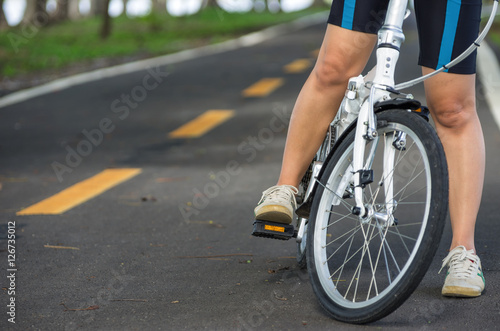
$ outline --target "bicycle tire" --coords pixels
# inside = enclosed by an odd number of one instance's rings
[[[355,126],[351,126],[345,137],[334,150],[320,177],[308,224],[307,253],[308,270],[312,287],[321,305],[333,318],[345,322],[359,324],[374,322],[386,316],[398,308],[415,290],[427,271],[437,250],[443,230],[448,209],[448,176],[445,154],[437,134],[428,122],[415,113],[406,110],[392,109],[377,113],[378,139],[367,143],[367,152],[374,146],[375,151],[372,163],[375,181],[367,185],[364,191],[373,210],[381,215],[390,205],[394,206],[394,215],[400,223],[395,226],[376,217],[366,218],[363,223],[360,218],[352,214],[350,208],[355,205],[350,189],[352,182],[349,178],[351,159],[354,142]],[[405,145],[396,150],[394,161],[394,201],[388,203],[379,197],[385,195],[383,186],[389,184],[380,175],[382,168],[380,158],[384,159],[384,145],[379,149],[380,140],[385,146],[401,132],[405,133]]]

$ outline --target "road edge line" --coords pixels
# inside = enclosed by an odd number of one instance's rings
[[[152,58],[99,69],[58,79],[48,83],[14,92],[0,98],[0,108],[5,107],[47,94],[60,91],[74,86],[143,70],[149,67],[169,65],[169,64],[178,63],[209,55],[213,55],[246,47],[250,47],[283,34],[306,28],[324,22],[326,26],[327,15],[327,11],[322,12],[302,17],[293,21],[277,25],[230,40],[213,45],[209,45]]]

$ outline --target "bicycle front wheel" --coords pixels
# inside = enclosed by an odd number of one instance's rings
[[[365,168],[373,170],[373,183],[367,183],[364,189],[364,199],[368,213],[363,217],[354,216],[351,209],[355,206],[352,162],[355,129],[351,131],[336,149],[319,180],[308,225],[307,252],[308,268],[313,289],[321,304],[335,319],[351,323],[369,323],[384,317],[399,307],[413,292],[425,274],[437,249],[443,230],[448,208],[448,180],[446,159],[439,139],[430,124],[417,114],[402,110],[388,110],[377,114],[378,137],[371,141],[366,141]]]

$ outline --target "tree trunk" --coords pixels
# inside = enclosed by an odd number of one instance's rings
[[[0,0],[0,30],[4,30],[4,29],[8,28],[8,24],[6,19],[5,14],[3,10],[3,4],[4,0]]]
[[[101,39],[107,39],[111,33],[111,18],[109,14],[109,6],[110,0],[103,0],[105,6],[104,9],[101,14],[103,18],[103,22],[101,32]]]
[[[46,10],[46,6],[47,0],[26,0],[26,7],[24,15],[22,22],[23,25],[34,24],[38,26],[45,25],[49,23],[49,16]]]
[[[63,21],[68,19],[69,17],[69,4],[70,0],[58,0],[56,10],[54,14],[52,19],[55,21]]]
[[[127,10],[128,0],[122,0],[123,4],[123,11],[121,15],[127,15]]]
[[[108,10],[109,6],[109,0],[91,0],[91,7],[90,12],[92,16],[99,16],[101,17],[105,15]]]
[[[79,10],[79,0],[67,0],[68,2],[68,16],[70,20],[74,20],[79,18],[82,16]]]
[[[206,0],[206,5],[204,6],[209,7],[213,7],[220,8],[220,7],[217,2],[217,0]]]
[[[164,14],[166,11],[166,0],[153,0],[153,7],[152,9],[154,13],[159,14]]]

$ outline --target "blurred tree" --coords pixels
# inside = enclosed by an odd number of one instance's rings
[[[315,7],[324,7],[328,4],[324,1],[326,0],[314,0],[313,5]]]
[[[53,15],[52,20],[57,21],[63,21],[68,19],[69,17],[69,3],[73,1],[69,0],[58,0],[57,3],[56,11]]]
[[[0,0],[0,29],[6,29],[8,26],[7,20],[6,19],[5,14],[3,10],[3,4],[4,0]]]
[[[127,11],[128,0],[122,0],[123,4],[123,10],[122,15],[126,15]]]
[[[220,7],[217,2],[217,0],[207,0],[206,3],[206,7],[215,7],[220,8]]]
[[[68,3],[68,18],[72,20],[80,18],[82,16],[79,10],[79,0],[66,0]]]
[[[160,13],[162,14],[166,12],[166,0],[153,0],[153,12]]]
[[[267,9],[273,13],[277,13],[277,12],[281,11],[281,5],[280,0],[266,0],[267,5]]]
[[[49,21],[49,16],[46,10],[46,6],[47,0],[26,0],[26,6],[22,22],[23,25],[33,24],[40,25],[46,25]]]
[[[99,13],[103,16],[103,21],[101,31],[101,39],[107,39],[111,33],[111,17],[109,13],[109,6],[110,0],[101,0],[101,6],[104,6],[100,8],[98,8],[102,11]]]
[[[107,11],[107,8],[109,8],[109,0],[91,0],[91,7],[90,11],[91,15],[96,16],[104,16]]]

